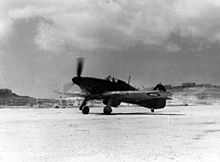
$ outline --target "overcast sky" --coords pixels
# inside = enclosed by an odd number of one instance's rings
[[[90,76],[103,78],[109,74],[126,81],[131,74],[132,78],[131,83],[136,86],[152,86],[160,82],[167,84],[180,84],[184,82],[210,83],[220,85],[220,0],[214,0],[109,0],[8,0],[0,0],[0,88],[10,88],[15,92],[22,95],[28,95],[36,97],[49,97],[54,95],[53,90],[60,88],[65,83],[70,81],[72,77],[76,75],[76,59],[79,55],[85,57],[85,64],[83,76]]]

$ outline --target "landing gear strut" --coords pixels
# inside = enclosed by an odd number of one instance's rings
[[[152,114],[154,111],[153,107],[151,110]]]
[[[111,106],[106,106],[105,108],[104,106],[103,112],[104,114],[109,115],[111,114],[112,110]]]
[[[82,108],[82,113],[84,114],[88,114],[90,110],[88,106],[86,106]]]
[[[79,110],[83,110],[84,106],[85,107],[88,100],[88,98],[85,98],[83,102],[79,108]]]

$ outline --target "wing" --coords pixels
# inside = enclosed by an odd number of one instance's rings
[[[166,100],[170,99],[171,93],[167,92],[163,92],[156,90],[152,91],[117,91],[107,92],[103,94],[103,97],[108,98],[110,98],[121,101],[122,102],[134,104],[138,104],[137,105],[149,108],[161,108],[165,107],[166,103]]]
[[[72,93],[66,92],[55,91],[55,93],[68,96],[71,97],[84,97],[84,98],[88,96],[88,94],[84,93],[76,92]]]
[[[104,97],[111,98],[136,98],[148,100],[149,98],[149,100],[154,99],[171,99],[168,97],[172,95],[171,94],[170,92],[152,91],[113,91],[109,92],[106,92],[102,94]]]
[[[102,94],[90,94],[77,92],[73,93],[68,93],[63,92],[55,91],[56,93],[68,96],[75,97],[81,97],[93,99],[107,99],[111,98],[119,100],[123,102],[133,103],[137,103],[141,101],[153,100],[158,99],[164,99],[168,100],[172,98],[168,97],[171,96],[171,93],[167,92],[153,91],[114,91],[106,92]]]

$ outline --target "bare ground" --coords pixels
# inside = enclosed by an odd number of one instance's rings
[[[20,162],[41,162],[82,161],[176,161],[193,161],[204,162],[209,161],[216,162],[220,161],[220,106],[181,106],[177,107],[173,106],[161,110],[157,110],[152,114],[148,109],[137,107],[126,107],[114,109],[112,115],[102,115],[102,108],[92,108],[89,115],[82,115],[79,109],[0,109],[0,161],[7,162],[11,161]]]

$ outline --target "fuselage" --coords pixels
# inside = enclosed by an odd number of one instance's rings
[[[87,77],[75,77],[73,78],[72,79],[73,83],[78,85],[82,90],[82,91],[93,94],[101,94],[105,92],[112,91],[127,91],[138,90],[125,82],[124,81],[112,78],[111,80],[109,79],[103,79]]]
[[[112,101],[111,102],[110,106],[115,107],[117,107],[122,102],[134,104],[145,107],[150,108],[157,109],[164,108],[166,104],[166,93],[162,88],[162,92],[159,93],[158,91],[152,92],[138,91],[138,90],[127,83],[121,80],[117,80],[113,78],[109,79],[103,79],[87,77],[76,77],[72,78],[73,83],[79,86],[84,93],[88,94],[88,98],[92,100],[95,99],[99,99],[103,100],[103,104],[108,105],[110,99]],[[115,95],[103,96],[104,93],[106,95],[107,92],[113,92]],[[122,96],[122,91],[126,91]],[[159,88],[160,91],[160,87],[158,84],[157,86],[155,86]],[[117,91],[120,95],[116,95]]]

